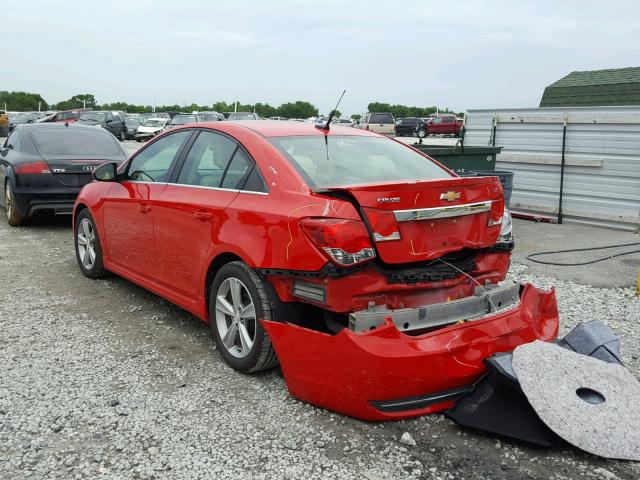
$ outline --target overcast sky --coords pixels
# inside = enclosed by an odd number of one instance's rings
[[[138,104],[188,103],[212,104],[215,100],[279,103],[301,99],[311,101],[324,113],[332,108],[343,88],[347,90],[340,111],[360,114],[371,101],[427,106],[436,105],[455,109],[538,106],[544,87],[574,70],[640,66],[640,1],[497,1],[427,0],[405,1],[224,1],[148,0],[39,2],[26,0],[1,0],[0,9],[1,52],[0,89],[39,92],[51,104],[79,93],[93,93],[99,103],[121,100]]]

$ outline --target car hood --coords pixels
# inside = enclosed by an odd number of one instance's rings
[[[163,130],[163,127],[157,127],[143,126],[139,126],[141,127],[137,127],[138,132],[141,133],[153,133],[158,131]]]

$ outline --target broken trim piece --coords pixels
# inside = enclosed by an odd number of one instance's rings
[[[454,400],[464,394],[469,392],[473,389],[473,385],[469,385],[456,388],[446,391],[433,393],[424,395],[393,400],[377,401],[370,401],[369,403],[378,410],[385,412],[399,412],[424,408],[434,404],[449,400]]]
[[[421,220],[425,220],[463,216],[490,211],[492,204],[492,200],[487,201],[465,204],[440,207],[404,210],[394,210],[394,214],[396,221],[400,222]]]

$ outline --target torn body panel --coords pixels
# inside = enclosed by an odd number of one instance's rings
[[[335,335],[331,335],[289,324],[262,320],[263,324],[275,347],[289,391],[295,397],[315,405],[360,419],[377,421],[406,418],[445,410],[452,405],[455,391],[459,393],[478,379],[486,370],[483,360],[494,353],[513,350],[518,345],[536,340],[551,341],[558,336],[558,314],[554,291],[545,292],[525,284],[520,293],[520,304],[513,309],[466,323],[460,323],[416,336],[410,336],[400,332],[390,319],[384,325],[366,333],[355,333],[345,328]],[[406,410],[379,407],[383,405],[404,404],[408,406]],[[403,402],[414,397],[425,401]]]

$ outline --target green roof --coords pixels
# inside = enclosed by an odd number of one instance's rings
[[[607,106],[640,105],[640,67],[630,67],[628,68],[573,72],[545,88],[539,107],[566,106]]]

